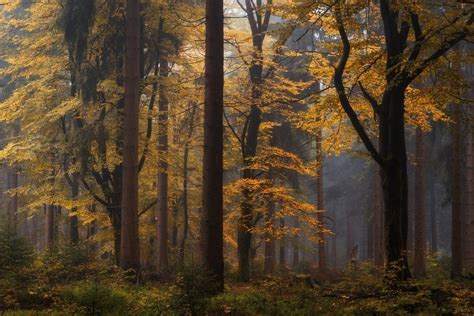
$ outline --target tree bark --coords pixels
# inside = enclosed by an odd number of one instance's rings
[[[281,238],[279,242],[279,265],[280,269],[284,269],[286,264],[286,255],[285,242],[284,238]],[[284,218],[280,218],[280,229],[284,229],[285,225],[285,221]]]
[[[474,115],[473,104],[466,105],[468,116],[466,138],[466,213],[465,237],[464,248],[464,264],[465,272],[468,274],[474,275],[474,190],[473,186],[474,176],[474,160],[473,156],[474,144]],[[467,81],[472,83],[474,67],[473,63],[465,65],[465,77]],[[474,96],[474,89],[472,85],[467,88],[466,95],[468,99],[472,99]],[[473,47],[471,44],[466,44],[467,46],[466,50]]]
[[[451,248],[452,254],[451,277],[455,278],[462,274],[462,248],[461,241],[462,237],[461,228],[461,183],[462,179],[461,172],[461,148],[462,144],[461,135],[461,110],[460,106],[454,106],[454,117],[455,121],[452,127],[452,136],[453,158],[451,202],[452,212],[452,233]]]
[[[75,214],[74,216],[70,216],[69,221],[70,219],[70,243],[75,246],[77,246],[79,242],[79,227],[78,218]],[[74,200],[78,197],[79,193],[79,176],[78,172],[73,174],[71,189],[71,196]],[[76,212],[77,208],[75,207],[71,209],[71,212]]]
[[[268,201],[268,207],[266,215],[265,222],[267,233],[265,234],[264,255],[265,256],[264,261],[264,274],[270,274],[274,272],[275,254],[275,238],[273,233],[273,229],[275,222],[274,213],[275,215],[275,203],[272,201]]]
[[[383,214],[382,197],[380,177],[376,172],[373,183],[373,202],[374,224],[374,262],[376,266],[381,267],[384,265],[384,227],[383,222],[384,224]],[[377,166],[375,170],[380,170]]]
[[[203,186],[202,197],[203,203],[202,226],[202,251],[204,267],[210,272],[214,279],[217,292],[222,292],[224,285],[223,231],[223,110],[224,62],[224,31],[223,0],[206,0],[206,45],[205,68],[204,137],[203,166]]]
[[[159,114],[158,121],[160,126],[157,147],[159,155],[157,189],[158,187],[157,219],[157,234],[158,256],[158,271],[166,271],[168,268],[168,254],[169,250],[168,241],[169,240],[168,233],[168,164],[167,160],[168,150],[168,102],[166,94],[166,87],[160,82],[159,95]],[[167,58],[162,57],[160,61],[160,78],[162,79],[168,77],[169,69]]]
[[[423,132],[420,128],[416,128],[416,151],[415,155],[416,159],[415,172],[415,207],[414,242],[414,276],[418,278],[425,276],[426,272],[426,217],[425,198],[424,155],[424,147]]]
[[[316,159],[319,163],[319,167],[316,180],[317,202],[317,208],[320,212],[318,213],[317,218],[322,228],[327,224],[325,223],[324,202],[324,196],[323,167],[324,159],[323,161],[322,142],[322,129],[319,129],[316,138]],[[326,261],[326,238],[323,232],[319,229],[318,236],[318,266],[321,271],[325,270],[327,266]]]
[[[299,218],[296,216],[294,219],[294,226],[297,231],[296,232],[294,237],[293,238],[293,244],[292,242],[293,250],[293,262],[292,264],[293,268],[298,268],[300,262],[299,253],[299,249],[300,247],[299,242],[300,244],[299,235],[299,231],[300,225]]]
[[[122,205],[120,256],[120,263],[122,268],[126,270],[133,270],[138,279],[140,264],[140,254],[138,204],[138,133],[139,111],[140,47],[140,5],[139,0],[127,0],[126,15],[125,63],[125,84],[123,141],[124,139],[123,160]]]
[[[54,246],[55,238],[55,217],[56,207],[52,204],[51,204],[46,207],[45,205],[45,247],[48,251],[49,250]]]

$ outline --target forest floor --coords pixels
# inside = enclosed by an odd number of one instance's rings
[[[342,272],[311,273],[311,268],[301,268],[299,272],[285,271],[270,277],[257,277],[249,283],[234,282],[235,276],[231,271],[227,273],[225,293],[215,296],[208,295],[209,283],[205,273],[193,264],[185,266],[174,273],[173,281],[164,282],[148,281],[141,285],[132,284],[118,268],[95,261],[85,261],[70,252],[40,257],[21,269],[12,269],[0,275],[0,315],[285,315],[474,315],[474,280],[467,278],[455,281],[449,279],[449,259],[429,258],[427,278],[403,282],[391,281],[379,269],[368,263],[355,263]],[[145,275],[144,279],[152,279]]]

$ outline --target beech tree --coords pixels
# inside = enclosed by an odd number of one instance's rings
[[[222,293],[224,285],[223,229],[223,109],[224,69],[224,15],[223,0],[206,0],[206,23],[205,78],[204,132],[203,178],[202,201],[202,234],[201,238],[203,262],[205,267],[212,275],[216,284],[216,290]]]
[[[125,92],[124,97],[124,120],[123,135],[124,139],[123,158],[122,209],[120,262],[122,268],[126,270],[131,269],[138,275],[140,267],[140,252],[139,233],[138,210],[138,132],[140,65],[140,4],[138,0],[128,0],[126,10],[125,68],[124,83]]]

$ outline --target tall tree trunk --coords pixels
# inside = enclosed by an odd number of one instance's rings
[[[354,246],[355,248],[354,241],[352,221],[349,211],[346,211],[346,219],[345,217],[346,225],[346,264],[350,264],[354,256]]]
[[[451,201],[452,205],[452,233],[451,248],[452,254],[451,277],[456,277],[462,274],[462,248],[461,241],[462,237],[461,228],[461,163],[461,148],[462,144],[461,135],[461,110],[460,106],[454,106],[454,111],[455,122],[452,128],[453,164],[452,175]]]
[[[188,164],[189,166],[189,148],[194,129],[195,116],[198,108],[197,103],[193,103],[189,122],[189,128],[187,137],[186,141],[184,145],[183,160],[183,188],[182,199],[183,221],[183,225],[182,238],[180,242],[179,249],[179,254],[181,263],[184,262],[185,249],[185,245],[187,240],[189,228],[189,214],[188,197],[189,175]]]
[[[49,250],[53,247],[55,240],[55,217],[56,207],[52,204],[51,204],[46,207],[45,205],[45,247],[48,251]]]
[[[77,246],[79,242],[79,232],[78,217],[75,215],[71,216],[70,217],[70,243],[73,245]],[[79,193],[79,176],[78,172],[73,174],[71,189],[71,196],[74,200],[78,197]],[[75,207],[71,209],[73,213],[77,211],[77,207]]]
[[[468,110],[469,114],[469,118],[466,136],[467,139],[466,154],[466,227],[465,242],[464,247],[465,251],[464,258],[465,273],[474,274],[474,192],[473,188],[474,174],[473,157],[474,139],[473,116],[474,112],[471,105]]]
[[[296,216],[294,219],[294,227],[296,230],[295,235],[293,238],[293,245],[292,243],[293,249],[293,262],[292,264],[293,268],[297,268],[299,265],[300,262],[299,253],[300,244],[299,246],[300,241],[299,238],[299,233],[300,225],[299,218]]]
[[[380,177],[377,171],[374,177],[373,188],[373,202],[374,224],[374,262],[376,266],[381,267],[384,265],[384,225],[383,214],[382,197]],[[376,170],[380,170],[379,169],[376,165]]]
[[[373,216],[368,220],[367,225],[367,229],[366,233],[367,237],[366,259],[372,261],[374,258],[374,225]]]
[[[323,213],[324,209],[324,196],[323,173],[323,167],[324,159],[323,161],[322,142],[322,131],[323,130],[319,129],[316,138],[316,159],[319,163],[319,167],[316,181],[317,201],[317,208],[320,212],[318,213],[317,218],[322,228],[325,226],[325,213]],[[324,233],[319,229],[318,236],[318,266],[321,271],[326,270],[326,239]]]
[[[140,67],[140,5],[139,0],[127,0],[126,15],[125,63],[125,82],[124,86],[125,90],[124,106],[123,137],[124,141],[123,156],[122,201],[122,212],[120,254],[120,263],[122,268],[126,270],[133,269],[137,277],[139,276],[140,262],[139,222],[138,213],[138,133],[139,111],[139,89]]]
[[[436,256],[437,252],[438,252],[437,233],[437,214],[436,199],[434,190],[430,192],[432,202],[430,208],[431,212],[430,216],[431,236],[431,246],[430,250],[432,255]]]
[[[223,0],[206,0],[206,45],[205,68],[204,136],[203,169],[203,183],[202,198],[203,202],[202,231],[202,251],[204,267],[212,274],[216,284],[218,292],[222,292],[224,284],[223,232],[223,119],[224,53],[224,31]]]
[[[465,233],[464,252],[464,267],[466,273],[474,275],[474,191],[473,187],[474,175],[474,160],[473,156],[474,144],[474,115],[473,104],[465,106],[467,107],[468,119],[466,135],[466,200],[466,206],[465,210],[466,218]],[[468,81],[472,83],[474,67],[472,63],[465,66],[465,76]],[[474,95],[474,89],[472,85],[467,88],[468,90],[466,94],[468,99],[472,99]],[[472,49],[472,45],[466,44]]]
[[[425,276],[426,272],[426,217],[425,200],[424,153],[424,147],[423,132],[420,128],[416,128],[416,152],[415,157],[416,161],[415,172],[415,215],[414,236],[415,234],[414,242],[414,276],[419,278]]]
[[[284,238],[281,238],[279,242],[279,265],[280,269],[284,269],[286,264],[286,255],[285,242]],[[285,225],[285,221],[284,218],[280,218],[280,229],[284,229]]]
[[[268,201],[267,211],[265,215],[265,224],[267,233],[265,234],[264,253],[265,258],[264,259],[264,274],[270,274],[274,272],[275,254],[275,237],[273,233],[274,229],[273,228],[275,224],[275,201]]]
[[[404,280],[410,277],[410,272],[408,264],[407,249],[408,217],[408,191],[407,158],[405,138],[404,103],[405,96],[404,89],[398,88],[393,88],[384,93],[381,110],[379,128],[379,143],[380,153],[385,159],[381,174],[384,199],[384,231],[385,253],[387,264],[389,269],[395,268],[399,279]]]
[[[189,178],[188,174],[189,152],[189,146],[188,141],[184,144],[183,165],[183,194],[182,198],[183,220],[183,227],[182,236],[179,247],[179,252],[180,262],[183,263],[185,255],[185,247],[188,234],[189,226],[189,221],[188,198],[188,184]]]
[[[158,271],[164,271],[168,269],[168,254],[169,250],[168,241],[168,166],[167,158],[168,150],[168,102],[166,94],[166,87],[162,84],[160,84],[159,93],[159,117],[158,119],[160,127],[158,139],[158,151],[160,156],[158,166],[158,177],[157,186],[158,190],[157,217],[158,218],[157,225],[158,264]],[[162,56],[160,63],[160,78],[164,78],[168,77],[169,71],[168,60]]]

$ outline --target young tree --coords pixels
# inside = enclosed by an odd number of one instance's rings
[[[322,226],[325,221],[323,212],[324,208],[324,196],[323,173],[323,164],[322,137],[322,129],[319,129],[316,136],[316,159],[319,164],[319,168],[317,174],[316,184],[317,200],[317,208],[320,212],[318,214],[318,220]],[[318,235],[318,266],[321,271],[324,271],[326,268],[326,240],[325,235],[320,228]]]
[[[121,239],[120,264],[123,269],[133,269],[138,276],[140,265],[139,228],[138,213],[138,125],[139,103],[140,61],[140,5],[139,0],[128,0],[126,10],[125,68],[124,83],[125,92],[124,103],[124,117],[123,136],[124,140],[123,159],[122,206]]]
[[[165,86],[162,81],[159,90],[159,116],[158,120],[160,125],[158,139],[158,149],[159,155],[157,188],[158,190],[158,200],[157,207],[158,213],[157,232],[158,256],[158,267],[159,271],[165,271],[168,267],[168,239],[168,164],[167,160],[168,148],[168,103]],[[169,64],[167,59],[163,56],[160,61],[160,77],[162,80],[169,76]]]
[[[223,98],[224,76],[224,23],[223,0],[206,0],[206,43],[205,66],[205,94],[204,117],[204,149],[203,158],[202,227],[202,234],[201,238],[203,261],[205,267],[212,275],[216,284],[216,291],[223,292],[224,282],[223,233]]]

